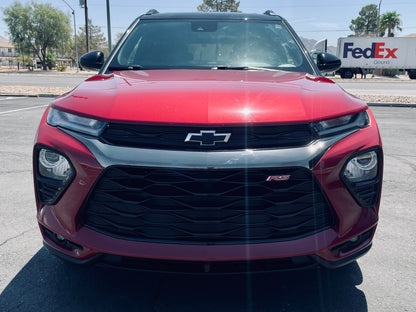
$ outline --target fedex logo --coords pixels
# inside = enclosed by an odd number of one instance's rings
[[[358,59],[363,57],[367,59],[372,58],[392,58],[396,59],[397,57],[395,54],[398,48],[390,49],[384,47],[385,43],[381,42],[373,42],[370,48],[362,49],[358,47],[354,48],[353,49],[354,43],[350,42],[345,42],[344,47],[343,58],[347,58],[350,51],[352,57]]]

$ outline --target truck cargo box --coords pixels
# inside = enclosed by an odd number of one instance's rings
[[[338,39],[337,50],[337,55],[341,60],[342,64],[339,72],[343,78],[352,78],[353,73],[358,70],[385,69],[403,69],[407,71],[411,79],[416,79],[416,37],[391,37],[387,38],[373,37],[348,37]]]

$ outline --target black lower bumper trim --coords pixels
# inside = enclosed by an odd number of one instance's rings
[[[241,261],[178,261],[150,259],[123,257],[111,255],[103,255],[98,265],[102,266],[113,267],[143,271],[147,271],[163,273],[202,274],[230,274],[253,273],[264,273],[269,272],[299,270],[310,268],[317,266],[316,262],[309,256],[303,256],[287,258],[259,260]]]
[[[77,259],[67,255],[59,251],[52,247],[44,241],[43,244],[44,248],[51,254],[68,262],[70,262],[79,265],[84,265],[93,264],[97,262],[101,256],[103,255],[99,254],[90,258],[84,259]]]
[[[360,257],[364,255],[371,249],[372,245],[372,243],[371,242],[368,246],[361,250],[355,253],[350,256],[338,261],[333,262],[325,260],[319,257],[314,255],[312,256],[317,263],[326,268],[331,269],[335,269],[346,265],[352,262],[353,262]]]
[[[334,262],[325,260],[315,255],[283,258],[243,261],[187,261],[165,260],[128,257],[106,254],[98,254],[95,256],[87,259],[79,260],[62,253],[50,246],[44,242],[44,247],[52,254],[69,262],[80,265],[87,265],[94,264],[98,266],[149,272],[189,274],[228,274],[251,273],[261,273],[298,270],[314,268],[321,266],[331,269],[335,269],[348,264],[354,261],[369,251],[371,244],[362,250],[344,259]]]

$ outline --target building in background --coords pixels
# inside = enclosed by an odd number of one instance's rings
[[[18,51],[17,51],[12,43],[7,39],[1,36],[0,37],[0,66],[12,66],[12,64],[16,63],[16,59],[19,55]]]

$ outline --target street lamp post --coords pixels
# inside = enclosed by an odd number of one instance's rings
[[[377,22],[376,37],[379,37],[379,32],[380,16],[380,9],[382,0],[380,0],[379,3],[378,9]]]
[[[76,31],[76,22],[75,13],[71,6],[64,0],[62,0],[72,11],[72,13],[74,21],[74,31],[75,47],[75,51],[76,57],[75,55],[76,72],[78,72],[79,71],[78,58],[77,38]]]

